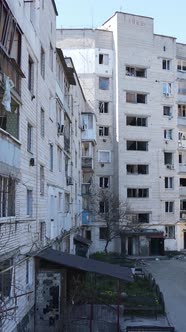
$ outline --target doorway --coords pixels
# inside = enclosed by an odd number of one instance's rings
[[[186,231],[184,231],[184,249],[186,249]]]
[[[162,238],[151,238],[150,245],[150,255],[162,255],[160,256],[164,255],[164,239]]]

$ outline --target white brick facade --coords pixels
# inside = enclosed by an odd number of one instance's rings
[[[13,74],[5,70],[0,61],[0,75],[1,103],[5,88],[3,84],[3,75],[10,76],[16,88],[12,90],[12,108],[10,113],[1,107],[0,120],[0,184],[2,192],[0,192],[0,255],[1,291],[2,299],[10,297],[9,301],[0,303],[5,318],[3,322],[1,332],[29,329],[33,331],[34,298],[35,290],[35,274],[34,259],[29,255],[34,251],[40,250],[45,246],[52,246],[57,249],[74,253],[75,249],[73,238],[80,228],[82,207],[81,192],[81,113],[85,110],[86,102],[77,78],[71,59],[64,59],[63,54],[59,54],[56,48],[56,8],[53,0],[28,2],[10,0],[6,2],[2,0],[3,5],[11,10],[11,15],[18,24],[22,35],[20,44],[21,50],[19,67],[22,72],[21,87],[18,95],[16,90],[17,86],[14,80],[18,65],[13,67]],[[18,134],[14,134],[15,129],[11,122],[11,116],[15,116],[13,110],[15,104],[19,109],[19,118],[17,122]],[[11,278],[9,287],[6,294],[2,287],[2,280],[7,280]],[[11,61],[7,58],[8,68],[12,66]],[[10,206],[15,201],[15,212]],[[12,195],[8,194],[11,186]],[[13,187],[15,183],[15,194]],[[12,318],[7,320],[7,316]]]
[[[121,201],[128,201],[132,217],[140,220],[140,230],[134,234],[130,234],[122,249],[129,254],[153,254],[158,255],[166,251],[186,249],[186,235],[184,231],[185,191],[185,173],[184,169],[185,157],[184,147],[185,141],[184,129],[185,105],[185,45],[176,43],[176,39],[171,37],[153,34],[153,19],[134,15],[117,12],[97,30],[85,29],[57,30],[57,38],[59,47],[63,48],[65,54],[71,56],[74,62],[87,99],[97,117],[97,143],[95,161],[96,182],[100,175],[105,176],[109,175],[113,186]],[[105,165],[101,168],[97,157],[100,150],[111,151],[111,163]],[[102,243],[99,239],[98,230],[94,231],[96,225],[92,223],[92,233],[95,242],[92,247],[94,251],[103,250]],[[99,126],[111,126],[112,135],[103,140],[99,133]],[[100,100],[109,102],[111,108],[108,114],[100,114],[98,104]],[[99,77],[109,78],[109,90],[99,90]],[[99,54],[108,56],[106,65]]]

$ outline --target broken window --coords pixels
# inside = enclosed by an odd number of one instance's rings
[[[186,187],[186,178],[180,178],[180,186],[185,187]]]
[[[32,147],[33,141],[32,143],[33,137],[32,138],[33,134],[33,128],[28,122],[27,129],[27,151],[32,152],[34,151],[32,151],[33,149],[33,145]]]
[[[148,142],[140,141],[128,141],[126,142],[127,146],[127,150],[138,151],[148,151]]]
[[[107,102],[99,101],[99,112],[102,113],[108,113],[109,103]]]
[[[171,226],[173,225],[169,226],[165,226],[165,236],[168,238],[174,239],[175,237],[175,226]]]
[[[20,65],[21,42],[21,31],[17,23],[8,6],[5,2],[6,1],[0,1],[0,42],[6,51],[7,54],[16,61],[17,64]]]
[[[109,188],[109,179],[111,178],[107,177],[100,177],[99,180],[99,187],[102,188]]]
[[[132,222],[137,224],[138,223],[149,223],[149,213],[134,213],[130,215],[129,214],[129,218]]]
[[[99,136],[109,136],[109,127],[100,126],[99,129]]]
[[[179,104],[178,107],[178,116],[181,117],[186,117],[186,105],[184,104]]]
[[[146,76],[146,69],[144,68],[134,67],[126,66],[126,75],[128,76],[141,77],[145,78]]]
[[[42,165],[40,165],[40,194],[43,195],[44,195],[44,166]]]
[[[85,233],[85,237],[86,239],[91,241],[91,230],[86,230]]]
[[[130,126],[142,126],[146,127],[147,125],[147,118],[143,117],[127,116],[126,121],[127,119],[127,125]]]
[[[170,70],[170,65],[171,61],[168,59],[163,59],[162,62],[162,69],[165,70]]]
[[[100,201],[99,204],[99,212],[102,213],[108,213],[109,209],[109,205],[107,201]]]
[[[43,221],[41,222],[40,223],[40,233],[39,231],[40,237],[39,238],[42,243],[45,244],[46,230],[46,223],[47,222]]]
[[[50,69],[53,71],[53,48],[51,43],[50,43],[49,58]]]
[[[27,189],[27,216],[32,217],[33,201],[33,191],[29,189]]]
[[[104,54],[100,53],[99,56],[99,64],[108,65],[109,63],[109,55],[108,54]]]
[[[45,133],[45,113],[43,109],[41,107],[40,114],[40,133],[41,137],[44,137]]]
[[[109,90],[109,78],[101,77],[99,77],[99,89],[104,90]]]
[[[10,297],[11,294],[12,280],[13,269],[12,264],[12,259],[9,259],[2,262],[1,261],[0,268],[0,298],[6,298]]]
[[[53,156],[54,158],[53,153],[53,144],[49,144],[49,163],[50,171],[53,172],[53,158],[54,160]]]
[[[64,198],[64,212],[67,213],[69,212],[70,208],[70,194],[66,193],[65,193]]]
[[[182,60],[178,60],[177,65],[177,70],[180,71],[184,71],[185,73],[186,69],[186,61]]]
[[[169,201],[165,202],[165,212],[168,213],[173,213],[174,211],[174,202],[172,201]]]
[[[31,57],[29,55],[28,62],[28,88],[31,93],[35,92],[34,91],[34,63]]]
[[[172,85],[174,84],[170,83],[164,82],[166,83],[163,83],[162,87],[162,91],[164,96],[171,96],[172,94]]]
[[[127,165],[126,166],[127,170],[127,174],[148,174],[148,165],[137,165],[129,164]]]
[[[164,152],[164,164],[167,165],[172,165],[173,163],[173,153],[168,152]]]
[[[169,106],[163,106],[163,115],[166,116],[171,116],[171,107]]]
[[[107,228],[105,227],[100,227],[99,230],[99,239],[101,240],[105,240],[107,237]]]
[[[11,216],[15,216],[15,181],[13,178],[9,177],[0,176],[0,218],[5,217]]]
[[[129,103],[139,103],[146,104],[147,102],[147,96],[148,95],[134,92],[126,92],[126,102]]]
[[[180,200],[180,210],[186,210],[186,200]]]
[[[165,129],[164,132],[164,139],[172,140],[173,138],[173,134],[172,136],[173,130],[171,129]]]
[[[166,189],[171,188],[173,188],[173,177],[165,177],[165,187]]]
[[[43,79],[45,78],[45,53],[43,48],[41,46],[40,59],[40,72]]]
[[[149,189],[147,188],[127,188],[127,197],[130,198],[144,198],[149,197]]]

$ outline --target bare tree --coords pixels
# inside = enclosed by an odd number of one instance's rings
[[[104,188],[92,187],[91,190],[89,210],[94,216],[95,222],[103,223],[104,231],[103,237],[105,238],[105,246],[104,250],[107,254],[108,245],[113,239],[121,237],[121,234],[125,238],[127,232],[139,230],[140,226],[139,224],[134,224],[131,217],[132,211],[131,213],[130,207],[127,201],[121,202],[118,198],[110,189]]]

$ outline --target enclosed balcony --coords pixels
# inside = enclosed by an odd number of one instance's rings
[[[93,169],[93,158],[91,157],[82,157],[82,168],[89,169]]]
[[[89,210],[84,210],[82,213],[82,225],[90,225],[93,221],[94,223],[94,217],[92,213],[93,212],[87,211]]]
[[[91,184],[89,183],[84,183],[82,184],[82,188],[81,192],[82,190],[82,195],[89,195],[90,193],[90,188]]]
[[[82,132],[82,140],[92,141],[96,142],[96,119],[94,114],[92,113],[83,113],[82,116],[82,128],[81,126]]]
[[[5,132],[4,130],[0,129],[0,152],[1,150],[0,157],[0,161],[1,171],[5,174],[12,174],[13,177],[19,177],[20,173],[20,161],[21,155],[20,146],[19,142],[10,135]]]
[[[179,173],[186,173],[186,163],[179,163]]]

